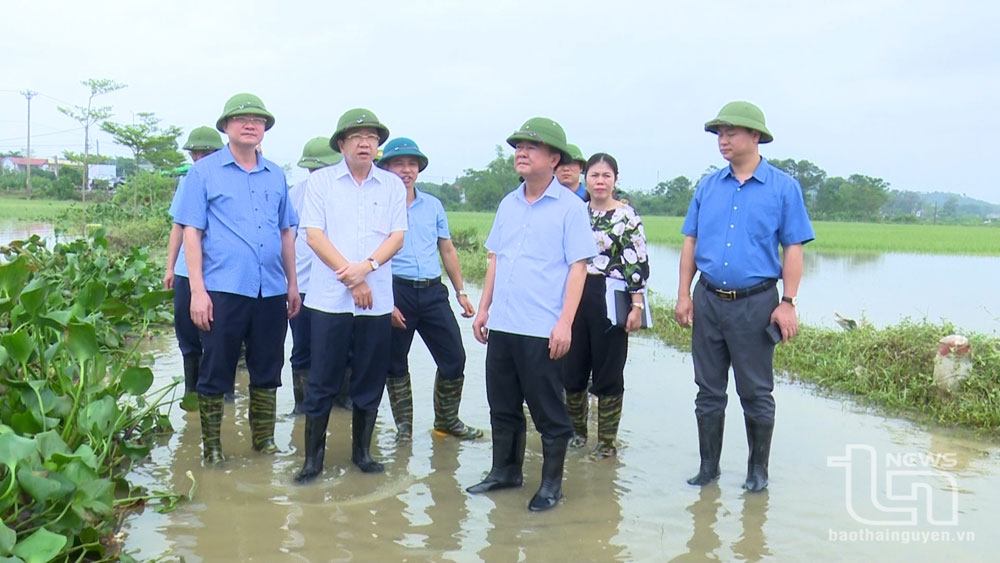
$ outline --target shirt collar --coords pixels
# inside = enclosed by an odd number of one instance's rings
[[[770,171],[771,165],[762,156],[760,161],[754,172],[751,176],[753,178],[758,182],[762,184],[766,183],[768,178],[770,177]],[[723,177],[729,176],[735,179],[735,175],[733,174],[731,165],[725,169]]]
[[[341,178],[345,176],[351,176],[352,182],[353,180],[350,170],[345,159],[340,161],[340,162],[332,166],[335,178]],[[380,182],[380,178],[375,173],[377,166],[373,163],[366,178],[364,179],[362,183],[372,180]]]
[[[563,185],[559,183],[555,176],[553,175],[552,179],[544,192],[543,192],[542,197],[550,197],[558,199],[563,195],[563,192],[569,192]],[[525,195],[526,183],[522,182],[517,191],[517,197],[526,202],[527,202]]]
[[[238,165],[228,143],[219,151],[223,154],[220,159],[220,166],[226,166],[230,164],[236,164]],[[276,171],[276,165],[273,163],[265,159],[260,152],[257,152],[257,164],[251,172],[267,168],[266,169],[273,172]]]

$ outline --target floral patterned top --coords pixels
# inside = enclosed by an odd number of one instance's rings
[[[634,294],[644,288],[649,275],[646,242],[641,218],[630,205],[624,204],[620,207],[608,211],[590,210],[592,228],[599,254],[587,262],[587,274],[602,275],[617,279],[625,280],[627,289]]]

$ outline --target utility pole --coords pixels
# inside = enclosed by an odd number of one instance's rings
[[[30,127],[30,112],[31,98],[38,94],[37,92],[27,89],[19,91],[27,99],[27,137],[26,180],[26,196],[29,200],[31,196],[31,147],[30,142],[31,138]]]

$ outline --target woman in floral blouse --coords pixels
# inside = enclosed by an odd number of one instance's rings
[[[572,344],[566,360],[565,386],[569,411],[574,424],[574,434],[569,447],[579,448],[585,446],[587,439],[588,392],[587,385],[592,373],[593,383],[588,391],[598,397],[598,443],[591,456],[600,459],[616,455],[615,441],[621,416],[624,387],[623,371],[627,355],[628,334],[640,328],[643,314],[643,293],[649,273],[644,230],[640,218],[633,208],[612,197],[619,172],[616,160],[608,154],[598,153],[590,158],[584,170],[592,229],[600,253],[587,264],[588,274],[579,308],[572,329]],[[631,295],[632,305],[624,327],[616,326],[609,320],[606,302],[607,277],[618,281]]]

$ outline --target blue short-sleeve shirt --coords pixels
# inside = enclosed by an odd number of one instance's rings
[[[186,261],[186,255],[184,249],[183,240],[179,247],[178,255],[175,261],[174,268],[174,276],[188,277],[188,273]],[[176,187],[174,196],[172,200],[169,212],[172,217],[176,216],[181,198],[181,194],[186,176],[181,176]]]
[[[285,176],[281,167],[257,154],[257,166],[249,172],[238,166],[228,145],[222,149],[199,160],[189,170],[174,219],[176,223],[202,230],[203,276],[206,289],[252,297],[270,297],[287,293],[287,285],[281,254],[281,231],[298,226],[298,217],[289,199]]]
[[[769,279],[780,279],[782,273],[778,247],[807,243],[815,238],[799,184],[795,179],[762,159],[753,175],[741,185],[729,167],[719,170],[701,180],[692,200],[682,228],[682,234],[696,238],[695,266],[709,282],[719,287],[738,289],[755,285]]]
[[[439,239],[451,239],[446,213],[443,206],[437,198],[429,194],[425,194],[415,189],[416,196],[414,200],[407,208],[407,217],[408,227],[401,250],[392,259],[392,272],[394,276],[415,280],[432,279],[442,275],[438,245]]]
[[[554,178],[541,197],[530,204],[526,199],[524,183],[505,196],[499,206],[486,245],[487,249],[497,255],[493,298],[487,323],[488,329],[535,337],[548,338],[562,311],[570,264],[596,256],[597,252],[586,204]]]

